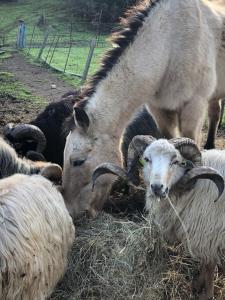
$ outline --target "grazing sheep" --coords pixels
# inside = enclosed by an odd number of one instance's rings
[[[33,162],[25,159],[19,158],[17,154],[13,148],[5,141],[0,137],[0,179],[10,176],[16,173],[31,174],[37,174],[39,173],[53,181],[57,182],[61,181],[62,174],[62,170],[59,165],[45,162]]]
[[[64,190],[64,197],[70,211],[75,216],[87,209],[92,214],[96,214],[99,208],[99,203],[105,201],[111,189],[112,179],[106,177],[104,184],[99,184],[94,193],[91,192],[91,175],[96,166],[107,160],[120,164],[120,156],[118,151],[121,135],[134,111],[144,103],[148,104],[155,118],[162,135],[168,138],[177,136],[178,132],[182,136],[188,137],[200,142],[201,132],[208,101],[213,98],[219,99],[225,97],[225,5],[217,1],[197,0],[144,0],[128,12],[122,23],[123,29],[119,32],[114,34],[113,48],[108,51],[101,67],[93,77],[88,87],[83,94],[83,100],[75,104],[74,115],[71,120],[64,152],[64,169],[62,183]]]
[[[63,165],[63,154],[66,137],[63,131],[65,119],[72,114],[74,104],[79,93],[77,90],[73,92],[69,92],[63,95],[60,101],[48,104],[44,110],[33,120],[28,124],[16,124],[10,123],[5,126],[3,132],[5,138],[9,140],[19,155],[24,156],[32,160],[44,160]]]
[[[39,175],[28,176],[28,175],[17,174],[10,177],[0,180],[0,255],[1,259],[0,270],[0,299],[3,300],[43,300],[49,297],[57,283],[63,277],[67,264],[67,256],[74,240],[74,228],[72,220],[65,206],[62,196],[48,180]]]
[[[216,265],[224,258],[225,248],[225,226],[224,222],[225,214],[225,194],[224,189],[225,165],[225,151],[215,150],[210,150],[201,154],[196,144],[191,140],[186,138],[174,139],[168,141],[163,139],[157,140],[149,136],[136,136],[132,141],[129,148],[128,161],[127,163],[128,167],[127,171],[114,164],[102,164],[94,171],[93,178],[94,184],[98,176],[107,173],[115,174],[135,184],[139,184],[139,171],[142,163],[143,167],[144,180],[147,188],[146,195],[146,208],[154,218],[155,222],[159,226],[167,240],[171,242],[178,241],[184,242],[192,256],[197,259],[202,263],[202,268],[200,276],[194,283],[194,288],[200,293],[201,291],[200,299],[213,299],[213,284],[214,272]],[[218,190],[220,199],[218,200],[217,196]],[[215,185],[207,179],[214,181]],[[205,180],[196,180],[201,178]]]

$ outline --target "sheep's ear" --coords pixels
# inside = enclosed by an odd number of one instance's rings
[[[74,116],[75,124],[79,127],[85,130],[85,131],[89,128],[90,122],[89,118],[87,114],[83,108],[77,107],[75,105],[74,110]]]

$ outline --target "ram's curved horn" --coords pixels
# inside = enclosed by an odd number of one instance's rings
[[[128,151],[127,168],[129,181],[135,185],[138,185],[140,182],[139,174],[139,170],[141,166],[140,161],[141,156],[142,156],[144,151],[148,145],[149,145],[156,140],[154,137],[145,135],[136,135],[132,140],[129,146]]]
[[[173,144],[174,144],[175,147],[181,154],[185,159],[186,160],[191,161],[194,165],[195,166],[201,166],[202,164],[202,158],[201,153],[196,143],[192,140],[188,138],[175,138],[168,141]]]
[[[29,124],[20,124],[16,125],[12,123],[8,123],[5,127],[4,126],[3,133],[5,137],[10,139],[10,137],[14,141],[22,140],[26,138],[29,138],[37,142],[37,148],[34,150],[41,153],[45,150],[46,145],[46,139],[44,134],[37,126]]]
[[[124,170],[120,167],[115,164],[111,163],[103,163],[98,166],[97,166],[92,175],[92,191],[94,188],[95,184],[98,177],[104,174],[111,174],[116,175],[125,180],[127,180],[127,174],[125,170]]]
[[[211,180],[216,184],[219,194],[215,201],[215,202],[219,199],[222,194],[224,190],[224,178],[214,169],[209,167],[205,167],[201,166],[203,167],[196,167],[187,172],[181,179],[179,183],[178,183],[181,188],[183,186],[184,189],[190,187],[195,183],[197,179],[207,179]]]

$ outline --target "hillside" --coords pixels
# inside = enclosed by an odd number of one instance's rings
[[[0,20],[0,32],[8,33],[12,34],[15,29],[15,25],[17,24],[18,19],[22,18],[26,23],[30,25],[34,25],[37,21],[38,17],[43,14],[44,14],[46,18],[48,23],[54,25],[61,25],[63,26],[70,21],[71,15],[70,11],[66,7],[64,1],[56,0],[41,0],[37,1],[33,0],[29,0],[25,1],[21,1],[14,3],[0,3],[0,9],[1,13]]]

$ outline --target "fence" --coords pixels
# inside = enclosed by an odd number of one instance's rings
[[[27,54],[53,68],[58,71],[79,77],[83,82],[88,75],[94,73],[98,67],[102,53],[110,46],[106,40],[113,27],[113,24],[106,24],[95,22],[75,22],[62,27],[52,25],[44,26],[44,27],[36,25],[32,26],[26,25],[26,42],[24,50]],[[3,45],[15,46],[16,44],[18,29],[16,28],[9,34],[0,36],[0,46]]]

